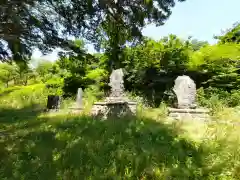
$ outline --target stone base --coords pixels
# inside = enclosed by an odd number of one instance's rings
[[[78,113],[82,112],[83,108],[79,107],[70,107],[69,109],[71,113]]]
[[[205,109],[195,108],[197,109],[181,109],[173,108],[169,108],[168,111],[169,117],[173,119],[182,120],[190,119],[197,120],[209,120],[210,116],[209,118],[209,110]]]
[[[92,116],[97,117],[104,119],[113,118],[118,118],[127,116],[131,116],[136,115],[137,105],[137,103],[135,102],[127,101],[129,102],[123,101],[118,101],[110,102],[112,101],[107,101],[105,102],[97,102],[93,105],[91,113]]]

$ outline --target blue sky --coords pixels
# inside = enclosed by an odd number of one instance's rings
[[[181,3],[177,3],[175,7],[172,10],[172,14],[166,22],[164,26],[156,27],[154,25],[150,25],[143,30],[143,34],[157,40],[164,36],[166,36],[170,34],[174,34],[182,38],[186,38],[190,35],[199,40],[206,40],[210,43],[215,43],[215,40],[213,39],[213,35],[220,35],[221,31],[231,27],[235,22],[240,21],[240,13],[239,9],[240,5],[240,0],[186,0],[186,2]],[[46,56],[41,57],[41,53],[37,51],[33,53],[33,58],[41,58],[51,60],[55,60],[57,57],[57,52],[54,52]],[[92,52],[93,48],[89,46],[89,51]]]

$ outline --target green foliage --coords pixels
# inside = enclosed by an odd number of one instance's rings
[[[239,90],[225,91],[221,89],[217,88],[210,87],[205,89],[202,88],[198,89],[198,103],[202,106],[207,107],[213,110],[213,111],[217,111],[217,109],[222,109],[226,107],[233,107],[240,106],[240,92]]]
[[[36,85],[24,86],[17,86],[6,88],[0,92],[0,107],[1,109],[8,108],[14,108],[18,109],[19,108],[23,108],[27,107],[32,108],[33,111],[34,109],[35,108],[40,107],[44,107],[46,103],[47,91],[45,91],[45,87],[44,84],[34,84]],[[11,113],[8,114],[11,115]]]
[[[206,86],[210,86],[220,88],[224,90],[227,90],[238,89],[240,80],[239,77],[239,70],[240,46],[237,44],[225,44],[221,45],[222,44],[218,45],[207,46],[201,49],[201,50],[194,53],[189,64],[189,68],[192,69],[206,73],[209,77],[205,82],[201,82]]]
[[[231,126],[213,123],[204,125],[199,122],[166,123],[163,119],[157,121],[149,117],[142,116],[131,119],[122,119],[118,121],[102,121],[79,115],[74,116],[65,114],[53,115],[49,115],[41,114],[37,111],[30,112],[25,109],[5,109],[0,112],[1,129],[5,130],[1,132],[1,150],[0,179],[29,179],[37,175],[39,179],[91,179],[110,179],[114,178],[135,179],[174,179],[178,180],[193,179],[204,179],[208,180],[217,179],[228,179],[235,180],[239,179],[239,164],[240,160],[239,151],[239,138],[238,129]],[[11,119],[6,112],[11,112]],[[148,115],[150,110],[143,112]],[[11,132],[11,136],[7,135]]]
[[[210,44],[206,41],[200,41],[196,39],[192,39],[191,41],[191,45],[193,50],[196,51],[200,50],[201,48],[206,46]]]
[[[109,64],[110,68],[117,68],[122,67],[122,63],[124,59],[123,51],[126,43],[134,43],[142,39],[142,35],[141,30],[146,24],[155,22],[158,26],[163,24],[167,20],[171,13],[171,9],[175,4],[175,0],[165,1],[154,0],[148,1],[143,1],[134,0],[130,1],[112,1],[111,3],[107,3],[102,1],[96,2],[93,7],[97,8],[99,12],[97,12],[98,16],[101,18],[103,13],[105,15],[104,19],[99,19],[99,25],[96,29],[96,34],[94,35],[100,44],[104,50],[109,59]]]
[[[155,41],[150,39],[145,39],[144,43],[135,47],[127,48],[125,52],[125,58],[124,65],[126,77],[126,90],[133,91],[146,99],[147,99],[148,103],[154,106],[158,107],[165,96],[164,97],[164,92],[172,87],[174,79],[177,75],[183,74],[187,68],[187,65],[190,59],[190,56],[192,52],[191,48],[191,44],[187,41],[180,40],[180,39],[173,35],[168,36],[159,41]]]
[[[64,83],[64,82],[63,78],[55,77],[51,79],[50,79],[45,83],[45,87],[47,88],[49,95],[61,95],[63,94],[62,90]]]
[[[218,39],[220,44],[231,43],[239,43],[240,41],[240,25],[239,23],[235,23],[232,28],[227,30],[222,36],[217,36],[216,39]]]
[[[55,69],[57,68],[53,67],[57,65],[52,63],[53,62],[47,61],[40,61],[35,70],[38,75],[39,76],[40,76],[42,82],[45,82],[53,76],[53,74],[59,73],[58,72],[57,70],[57,73]]]
[[[1,81],[6,84],[4,85],[7,87],[10,85],[28,85],[29,80],[35,80],[37,76],[36,72],[27,65],[28,64],[22,63],[17,63],[19,64],[14,63],[10,64],[6,63],[2,63],[1,65],[0,63],[0,81]]]
[[[13,78],[15,78],[17,74],[17,70],[16,66],[11,65],[6,63],[2,63],[1,65],[0,63],[0,80],[3,84],[4,82],[6,87],[10,86],[9,85],[9,82],[13,80],[15,79]]]
[[[72,49],[72,43],[66,40],[69,36],[79,37],[82,36],[97,45],[101,44],[101,39],[107,39],[108,41],[111,56],[117,58],[118,52],[118,48],[125,44],[127,41],[131,42],[140,37],[142,28],[148,23],[154,22],[158,25],[162,25],[167,20],[171,13],[171,8],[175,6],[176,0],[170,0],[166,1],[160,0],[143,1],[135,0],[130,1],[126,0],[121,1],[89,0],[85,1],[79,0],[71,0],[67,1],[61,0],[43,0],[39,1],[29,0],[24,0],[20,2],[16,1],[4,1],[0,3],[1,11],[2,12],[0,18],[4,20],[0,24],[1,29],[0,54],[0,58],[4,60],[26,61],[30,59],[30,56],[34,47],[38,48],[45,53],[56,47],[60,47],[66,49]],[[113,60],[117,63],[117,59]],[[177,0],[181,2],[182,0]]]

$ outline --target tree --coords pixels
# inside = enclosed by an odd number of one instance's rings
[[[198,51],[199,50],[203,47],[208,45],[210,44],[206,41],[200,41],[196,39],[192,39],[191,41],[191,45],[194,51]]]
[[[218,39],[221,44],[230,43],[240,43],[240,23],[235,23],[232,28],[228,29],[222,36],[217,36],[214,38]]]
[[[190,58],[192,51],[191,44],[188,40],[186,41],[182,40],[178,38],[174,35],[170,35],[169,37],[165,37],[159,41],[156,41],[151,39],[145,38],[142,44],[130,48],[126,48],[124,53],[125,59],[123,63],[126,70],[126,81],[125,85],[127,90],[134,92],[145,98],[149,104],[158,106],[164,97],[164,91],[168,90],[173,85],[173,81],[176,76],[184,73],[187,68]]]
[[[14,65],[13,65],[6,63],[0,63],[0,81],[2,81],[5,85],[7,87],[9,86],[9,82],[15,79],[16,79],[17,75],[17,67]]]
[[[43,82],[44,82],[48,79],[50,78],[53,73],[52,71],[53,71],[54,64],[52,62],[48,61],[44,60],[46,61],[43,61],[39,62],[39,63],[36,68],[35,70],[38,75],[39,75]]]
[[[62,71],[65,71],[64,84],[63,90],[64,92],[64,96],[70,96],[74,94],[75,95],[79,87],[85,88],[88,82],[88,81],[85,77],[88,70],[88,69],[92,67],[91,65],[96,62],[96,58],[90,54],[86,53],[86,52],[83,41],[81,40],[77,40],[72,43],[72,49],[74,49],[74,51],[67,52],[63,52],[59,53],[60,57],[58,61],[56,62],[59,67],[60,67]]]
[[[167,20],[171,13],[171,7],[174,7],[176,1],[172,0],[165,1],[161,0],[135,0],[129,1],[104,1],[109,3],[98,3],[99,17],[104,16],[105,18],[100,20],[99,26],[97,26],[97,30],[98,40],[100,43],[103,40],[105,47],[105,51],[108,56],[110,61],[109,64],[112,68],[118,68],[122,66],[122,62],[124,58],[123,54],[122,54],[126,44],[126,42],[135,44],[137,42],[142,39],[142,35],[141,31],[143,27],[149,23],[156,23],[157,26],[162,25]],[[178,1],[184,1],[180,0]]]
[[[0,58],[3,60],[29,60],[33,48],[38,47],[44,54],[55,47],[61,47],[73,50],[74,46],[67,40],[67,36],[83,37],[92,42],[98,47],[101,43],[101,39],[107,39],[109,45],[106,50],[114,60],[115,64],[119,64],[119,55],[124,44],[128,41],[133,42],[141,37],[141,29],[148,23],[154,22],[158,25],[162,25],[171,13],[171,9],[175,4],[176,0],[124,0],[120,1],[106,0],[71,0],[67,1],[61,0],[41,0],[37,1],[33,0],[11,1],[3,0],[0,4],[1,15],[0,16]]]
[[[77,1],[78,7],[75,6],[76,10],[71,15],[71,6],[74,1],[68,1],[67,3],[63,0],[41,0],[37,1],[33,0],[11,1],[4,0],[0,2],[0,9],[1,13],[0,18],[0,58],[3,60],[14,60],[16,61],[29,60],[33,48],[39,48],[44,54],[55,47],[64,47],[68,46],[71,47],[66,40],[66,36],[72,34],[78,36],[84,27],[84,21],[88,20],[87,14],[91,14],[91,10],[87,7],[88,1]],[[78,21],[78,26],[76,27],[74,21]],[[71,21],[70,19],[74,16],[75,20]],[[82,24],[82,28],[78,27]]]
[[[202,82],[202,83],[205,87],[209,87],[210,86],[229,91],[233,89],[239,89],[240,83],[239,75],[240,59],[240,44],[231,43],[229,44],[219,44],[210,46],[206,46],[197,52],[194,52],[192,56],[189,64],[189,68],[199,72],[204,72],[208,75],[208,79],[207,80]]]

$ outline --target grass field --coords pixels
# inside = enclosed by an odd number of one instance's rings
[[[174,179],[178,180],[193,179],[206,179],[213,180],[240,179],[240,126],[229,124],[218,123],[217,121],[206,123],[194,121],[182,122],[173,122],[167,121],[162,109],[144,109],[138,112],[138,116],[132,119],[106,120],[107,121],[95,120],[85,115],[73,115],[65,113],[53,114],[47,114],[42,112],[41,108],[45,106],[46,96],[42,85],[36,85],[27,87],[18,87],[1,92],[0,101],[0,180],[18,180],[22,179],[27,180],[50,180],[58,179],[62,180],[101,179],[137,179],[141,180],[148,179]],[[237,120],[236,110],[227,110],[220,112],[215,117],[224,119],[232,117],[234,121]]]

